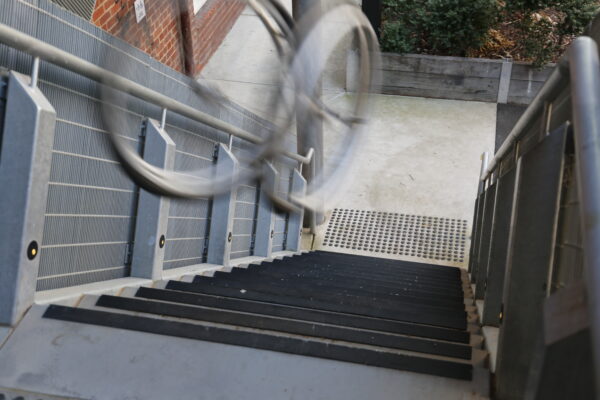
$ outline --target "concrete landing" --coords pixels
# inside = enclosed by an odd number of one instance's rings
[[[486,151],[494,152],[496,123],[496,104],[488,103],[406,97],[374,94],[371,98],[372,107],[367,137],[353,163],[346,187],[339,190],[337,202],[330,204],[330,212],[334,207],[364,210],[370,210],[467,220],[469,236],[480,167],[480,154]],[[278,60],[268,34],[252,11],[246,9],[202,73],[202,77],[222,89],[224,93],[245,107],[265,117],[269,116],[268,98],[276,89]],[[337,110],[346,108],[353,96],[345,92],[345,53],[338,49],[332,56],[323,79],[323,98],[328,105]],[[327,224],[321,226],[316,237],[305,240],[306,248],[321,249]],[[325,142],[335,143],[336,135],[329,127],[325,127]],[[407,257],[382,254],[372,254],[376,256],[403,259]],[[468,259],[451,265],[466,267]],[[352,252],[347,249],[339,249],[344,252]]]
[[[24,391],[72,398],[113,400],[136,399],[222,400],[231,399],[321,399],[325,400],[442,399],[478,399],[477,395],[471,393],[470,382],[333,361],[240,347],[46,319],[40,318],[46,306],[34,306],[0,351],[0,388],[18,388]]]

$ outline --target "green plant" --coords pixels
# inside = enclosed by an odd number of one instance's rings
[[[465,56],[511,57],[521,61],[529,61],[539,67],[558,58],[574,37],[581,34],[597,10],[600,4],[600,0],[383,0],[383,23],[381,33],[381,45],[383,50],[391,52]]]
[[[581,34],[597,10],[599,4],[598,0],[509,0],[505,3],[504,20],[512,23],[515,29],[519,31],[517,44],[522,47],[522,56],[538,67],[555,60],[563,53],[566,47],[574,37]]]
[[[498,13],[496,0],[384,0],[384,6],[382,34],[382,47],[384,51],[391,51],[404,53],[413,52],[463,56],[469,48],[481,46],[485,40],[488,29],[495,23]]]

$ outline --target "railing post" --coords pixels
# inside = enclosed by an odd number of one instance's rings
[[[39,88],[30,85],[30,78],[12,71],[9,77],[4,126],[0,151],[0,187],[2,191],[0,198],[0,324],[12,325],[17,322],[33,303],[39,266],[39,255],[43,232],[56,119],[56,112]]]
[[[161,278],[164,256],[164,248],[166,239],[170,200],[165,197],[155,195],[140,188],[131,270],[131,276],[156,280]],[[168,170],[173,169],[175,158],[175,144],[162,127],[164,122],[159,125],[157,121],[148,120],[145,130],[145,140],[143,154],[144,160],[155,166]]]
[[[468,267],[468,272],[471,273],[471,282],[475,283],[474,266],[475,262],[478,256],[479,245],[479,241],[481,230],[483,208],[485,197],[484,191],[485,187],[485,182],[484,177],[487,170],[489,155],[488,151],[481,154],[481,165],[477,196],[475,204],[471,238],[471,242]]]
[[[295,251],[299,251],[301,248],[302,229],[304,216],[304,211],[302,208],[300,211],[294,212],[290,212],[288,223],[287,231],[286,250]],[[292,175],[291,190],[291,195],[295,195],[300,197],[305,195],[307,186],[307,182],[300,172],[295,168]]]
[[[595,372],[594,381],[596,388],[596,396],[600,396],[600,290],[600,226],[600,73],[600,61],[597,44],[594,40],[588,37],[582,37],[574,41],[569,52],[571,71],[572,103],[575,138],[578,188],[581,205],[580,211],[584,252],[585,278],[588,298],[593,357]]]
[[[272,244],[273,240],[275,216],[272,202],[268,197],[267,192],[275,193],[276,181],[278,183],[279,175],[276,169],[269,163],[265,163],[259,198],[259,205],[256,226],[255,237],[254,256],[270,257],[272,252]]]
[[[237,189],[233,188],[225,193],[214,197],[213,202],[210,226],[208,249],[207,262],[212,264],[223,265],[229,265],[231,247],[233,236],[233,218],[235,210],[236,193]],[[223,144],[218,144],[216,170],[216,175],[231,175],[238,167],[238,161],[230,150]]]

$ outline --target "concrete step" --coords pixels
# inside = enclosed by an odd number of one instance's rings
[[[417,282],[421,277],[417,264],[319,252],[313,252],[282,260],[265,261],[258,265],[243,265],[228,272],[211,271],[208,276],[198,276],[158,283],[152,287],[128,288],[116,295],[87,296],[75,307],[51,305],[44,314],[45,318],[225,344],[415,372],[471,381],[485,365],[488,357],[477,331],[476,307],[463,299],[450,296],[426,297],[424,293],[436,294],[437,288],[428,283],[421,286],[422,297],[394,293],[393,283],[379,284],[386,277],[394,279],[414,274]],[[463,284],[464,276],[459,269],[424,265],[422,275],[459,287]],[[369,284],[363,285],[363,276]]]
[[[253,348],[354,363],[466,380],[472,380],[473,363],[480,358],[479,352],[470,352],[468,359],[451,357],[377,345],[359,343],[354,341],[361,336],[368,341],[368,335],[383,337],[375,332],[352,329],[337,329],[323,324],[301,324],[296,321],[261,318],[248,314],[245,320],[240,319],[240,314],[201,310],[197,307],[185,306],[143,300],[134,307],[136,299],[110,296],[88,296],[77,308],[54,305],[50,305],[44,314],[45,318],[135,331]],[[398,335],[387,335],[387,340],[396,339],[399,347],[401,339],[411,341],[412,348],[424,347],[435,348],[436,344],[422,340],[417,344],[417,338],[402,337]],[[292,330],[300,333],[302,329],[310,329],[312,325],[315,331],[310,335],[286,332]],[[448,350],[448,345],[471,349],[467,346],[447,343],[443,350]],[[244,321],[247,325],[262,325],[263,329],[237,324]],[[329,337],[312,336],[327,331]],[[340,333],[345,334],[345,338],[354,340],[348,341],[339,339]],[[284,329],[287,331],[267,329],[263,327]]]

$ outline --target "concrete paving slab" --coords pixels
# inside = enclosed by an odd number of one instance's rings
[[[467,220],[469,235],[478,179],[481,152],[494,150],[496,122],[496,105],[489,103],[471,102],[382,95],[371,96],[372,106],[368,136],[354,161],[347,188],[338,190],[338,201],[329,207],[370,210]],[[220,87],[234,101],[268,119],[270,110],[269,97],[276,89],[278,61],[268,35],[253,12],[246,10],[231,31],[202,73],[203,78]],[[353,99],[352,95],[345,92],[346,50],[340,47],[331,56],[323,81],[323,98],[328,105],[338,110],[346,109]],[[327,225],[320,226],[315,240],[305,239],[303,245],[305,249],[325,249],[322,244]],[[325,145],[333,148],[339,138],[331,128],[325,126]],[[400,255],[370,254],[384,257],[419,261],[419,259]],[[462,264],[422,260],[428,262],[465,267],[468,262],[468,256]],[[330,250],[360,254],[368,253],[339,249],[325,248]],[[326,29],[336,29],[334,24]]]
[[[17,388],[32,392],[89,399],[119,400],[124,399],[224,399],[323,399],[332,400],[373,399],[437,399],[477,399],[469,382],[412,373],[247,348],[53,320],[41,319],[46,306],[34,306],[0,352],[0,386]]]

